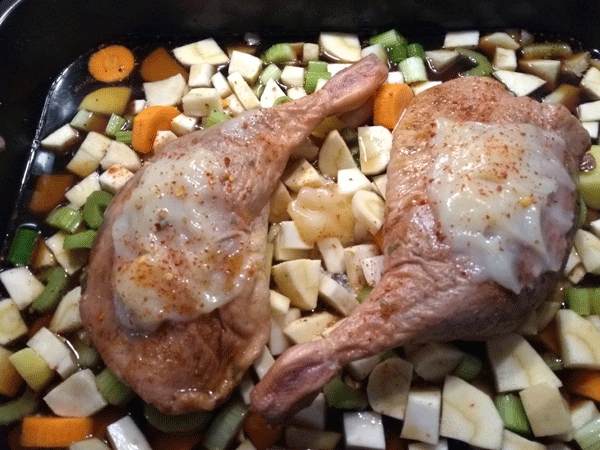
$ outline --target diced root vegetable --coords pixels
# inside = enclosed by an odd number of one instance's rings
[[[283,330],[284,334],[297,344],[308,342],[322,333],[328,328],[334,325],[339,319],[338,317],[328,312],[322,311],[324,312],[314,313],[310,315],[296,320],[286,325]]]
[[[464,47],[474,47],[478,45],[480,35],[479,31],[459,31],[455,32],[447,32],[445,36],[443,47],[445,48]]]
[[[403,438],[415,440],[432,444],[436,444],[439,439],[439,427],[441,411],[441,390],[437,387],[429,387],[425,388],[416,388],[409,391],[405,416],[401,434]]]
[[[126,416],[107,426],[107,430],[108,438],[115,450],[151,450],[150,445],[139,428],[137,426],[130,416]]]
[[[565,309],[557,312],[558,333],[561,346],[561,356],[565,367],[581,368],[600,369],[600,331],[595,328],[593,324],[573,311]]]
[[[413,370],[412,364],[400,358],[389,358],[378,364],[373,370],[369,376],[367,387],[367,394],[370,406],[375,411],[380,413],[400,420],[404,420]]]
[[[254,361],[253,366],[257,375],[259,379],[262,378],[273,364],[274,363],[274,359],[267,347],[263,347],[263,348],[258,358]]]
[[[37,296],[44,290],[44,286],[31,272],[27,267],[19,267],[6,270],[0,273],[0,280],[11,298],[20,310],[30,305]]]
[[[0,345],[6,345],[16,340],[27,333],[28,329],[22,318],[17,304],[11,299],[0,300]],[[4,350],[1,347],[0,350]]]
[[[189,66],[194,64],[207,63],[217,66],[229,62],[229,58],[225,52],[221,49],[214,39],[210,38],[204,40],[178,47],[173,50],[173,54],[181,64]]]
[[[301,260],[287,261],[273,266],[271,270],[272,276],[280,291],[291,300],[291,304],[305,310],[312,310],[316,306],[318,293],[320,272],[320,260],[299,259]]]
[[[361,171],[367,175],[374,175],[380,173],[385,170],[389,161],[392,144],[392,135],[390,131],[384,127],[380,126],[367,127],[358,127],[358,137],[360,156]]]
[[[512,92],[517,96],[526,96],[545,84],[546,81],[534,75],[527,74],[508,70],[497,70],[492,74],[507,87],[506,88]]]
[[[557,387],[553,386],[548,383],[542,383],[530,387],[523,390],[519,393],[528,419],[535,437],[555,435],[571,431],[572,426],[569,412],[565,401],[561,395]]]
[[[424,345],[408,357],[409,361],[414,365],[415,374],[416,373],[426,380],[431,381],[439,381],[454,370],[464,356],[464,353],[452,344],[439,342],[433,342]]]
[[[309,448],[317,450],[333,450],[336,446],[342,437],[340,433],[329,431],[324,431],[288,426],[284,432],[286,445],[290,448],[299,448],[297,449]]]
[[[39,143],[45,148],[45,149],[61,153],[65,151],[78,141],[79,133],[73,128],[69,124],[65,124],[50,134]]]
[[[84,369],[75,373],[53,389],[44,397],[45,401],[55,414],[59,416],[70,417],[87,417],[96,413],[107,405],[106,401],[99,392],[96,385],[95,377],[90,369]]]
[[[216,89],[212,88],[194,88],[184,95],[182,99],[183,113],[188,116],[201,117],[207,116],[213,110],[222,111],[223,109],[221,99]]]
[[[381,415],[375,412],[346,412],[343,417],[344,427],[344,432],[346,448],[351,449],[362,449],[385,450],[386,446],[383,423]]]
[[[363,224],[372,235],[376,234],[382,226],[384,218],[385,204],[382,198],[374,192],[363,190],[358,190],[352,198],[352,208],[354,216],[358,223]]]
[[[345,62],[353,62],[358,61],[361,57],[361,48],[359,39],[356,35],[340,33],[321,32],[319,39],[319,44],[325,54],[336,61]]]
[[[188,86],[193,87],[211,87],[211,79],[216,72],[215,68],[212,64],[206,63],[201,63],[199,64],[195,64],[190,67],[190,70],[188,82]]]
[[[319,295],[328,305],[341,314],[345,316],[349,315],[359,304],[354,295],[347,290],[347,289],[325,273],[321,273],[319,289]]]

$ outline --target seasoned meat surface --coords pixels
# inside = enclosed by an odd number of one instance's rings
[[[387,68],[372,55],[342,71],[317,93],[272,109],[249,111],[223,124],[182,137],[154,156],[111,202],[92,250],[80,310],[84,324],[107,366],[145,400],[167,413],[177,414],[201,409],[210,410],[224,400],[265,345],[269,334],[270,316],[268,305],[269,282],[264,266],[269,199],[293,149],[306,138],[317,124],[326,117],[359,108],[387,77]]]
[[[576,173],[579,160],[590,144],[589,135],[565,107],[539,103],[529,98],[515,98],[499,83],[489,78],[460,78],[425,91],[412,101],[395,127],[392,155],[389,164],[383,237],[385,260],[382,278],[369,297],[348,317],[336,324],[325,337],[292,347],[279,358],[253,391],[251,397],[253,407],[273,423],[282,421],[309,401],[314,393],[335,375],[346,363],[404,344],[436,340],[479,340],[515,330],[547,294],[568,253],[576,214],[576,190],[570,175]]]

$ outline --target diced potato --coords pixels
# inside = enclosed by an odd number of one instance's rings
[[[327,66],[327,71],[333,76],[335,75],[342,70],[343,70],[347,68],[352,64],[346,63],[329,63]],[[321,79],[318,83],[325,82],[328,80]]]
[[[383,199],[377,194],[371,191],[363,190],[359,190],[352,196],[352,210],[357,223],[363,224],[372,235],[376,234],[383,225],[385,206]]]
[[[20,314],[19,307],[11,298],[0,300],[0,345],[6,345],[18,339],[27,333],[28,329]]]
[[[171,122],[171,128],[176,135],[181,136],[191,133],[196,130],[196,127],[198,123],[198,118],[190,116],[184,114],[180,114],[174,118]]]
[[[234,50],[231,55],[228,71],[230,75],[235,72],[237,72],[250,84],[254,84],[257,80],[263,65],[263,61],[257,57],[244,52]]]
[[[142,166],[141,160],[137,153],[132,148],[125,144],[117,141],[111,141],[104,156],[100,161],[101,168],[105,170],[115,165],[121,166],[132,172],[137,172]]]
[[[232,94],[223,99],[224,112],[232,117],[236,117],[240,114],[245,111],[245,109],[236,94],[232,93]]]
[[[379,283],[382,274],[385,257],[384,255],[379,255],[373,257],[363,258],[360,262],[367,284],[372,287]]]
[[[367,394],[370,406],[375,411],[380,413],[400,420],[404,420],[408,399],[409,389],[411,384],[413,369],[412,364],[400,358],[393,357],[385,360],[378,364],[373,370],[369,376],[367,387]]]
[[[559,87],[542,99],[542,103],[561,104],[568,108],[571,112],[575,112],[579,103],[581,95],[581,90],[579,87],[573,86],[569,84],[561,84]]]
[[[280,224],[281,228],[280,233],[281,237],[281,241],[279,243],[283,248],[290,249],[297,249],[308,250],[313,248],[315,244],[305,242],[301,237],[295,224],[293,221],[282,221]]]
[[[325,180],[321,174],[305,159],[300,159],[287,170],[282,177],[282,181],[287,188],[294,192],[299,192],[302,188],[307,187],[317,188],[325,185]]]
[[[321,273],[319,288],[319,297],[323,299],[329,306],[344,316],[349,315],[359,304],[355,296],[347,290],[347,289],[325,273]]]
[[[273,258],[277,261],[290,261],[304,259],[310,259],[311,254],[310,250],[299,249],[295,249],[287,248],[283,245],[281,233],[278,233],[274,239]]]
[[[77,370],[77,367],[74,355],[66,344],[58,338],[55,334],[44,326],[31,337],[27,343],[28,347],[34,350],[46,361],[50,368],[58,371],[63,378],[68,377]]]
[[[272,315],[277,319],[281,318],[286,315],[290,308],[291,300],[287,297],[273,290],[270,290],[270,307]]]
[[[595,67],[590,67],[585,74],[580,83],[580,85],[587,94],[592,98],[596,100],[600,100],[600,70]]]
[[[82,441],[75,442],[69,445],[69,450],[112,450],[103,440],[95,437],[91,437]]]
[[[391,84],[401,84],[405,82],[404,74],[400,71],[396,70],[397,71],[392,71],[388,72],[388,75],[386,83]]]
[[[386,448],[384,429],[381,415],[375,412],[345,412],[343,417],[345,442],[347,449],[354,449],[385,450]]]
[[[548,383],[541,383],[523,390],[519,393],[529,422],[535,437],[547,436],[570,432],[572,428],[570,414],[566,403],[559,391],[558,388]]]
[[[286,325],[283,330],[284,334],[292,340],[296,344],[307,342],[317,337],[327,329],[335,324],[340,318],[328,312],[324,311],[322,312],[314,313],[310,315],[296,320]]]
[[[317,301],[320,277],[320,260],[301,259],[299,260],[288,261],[277,264],[272,267],[272,276],[281,293],[289,298],[292,305],[304,310],[311,310],[315,308]]]
[[[304,43],[302,49],[302,62],[307,63],[310,61],[319,60],[320,49],[318,44],[312,43]]]
[[[96,132],[89,132],[76,153],[66,167],[69,170],[82,177],[86,177],[96,170],[100,164],[100,162],[105,156],[112,141],[112,140],[107,137]]]
[[[507,87],[506,88],[517,96],[526,96],[545,84],[545,80],[537,76],[524,73],[505,70],[496,70],[492,74]]]
[[[546,450],[546,446],[544,444],[527,439],[517,434],[505,429],[503,433],[503,441],[502,450]]]
[[[75,144],[79,138],[79,132],[68,124],[67,123],[50,134],[39,143],[46,149],[54,152],[61,153],[65,151]]]
[[[214,65],[205,62],[203,63],[195,64],[191,65],[190,69],[188,82],[188,86],[193,87],[211,87],[212,83],[211,79],[216,72]]]
[[[23,381],[23,379],[8,358],[14,353],[0,346],[0,395],[11,397],[16,395]]]
[[[244,106],[245,110],[258,109],[262,107],[259,100],[248,84],[244,79],[240,73],[236,72],[232,72],[227,78],[228,81],[232,90],[236,95],[243,106]]]
[[[564,366],[571,368],[581,368],[600,369],[600,333],[591,322],[580,316],[572,310],[564,309],[557,312],[558,335],[561,346],[561,355]]]
[[[211,110],[223,111],[221,98],[215,88],[194,88],[184,95],[182,99],[183,113],[188,116],[201,117],[208,116]]]
[[[361,48],[358,36],[352,34],[329,32],[321,32],[319,38],[319,44],[325,54],[331,58],[341,62],[353,62],[358,61],[361,57]]]
[[[408,357],[409,361],[414,365],[414,369],[416,373],[426,380],[435,382],[441,380],[447,375],[451,373],[464,356],[464,352],[453,345],[449,343],[435,342],[431,342],[419,348]]]
[[[223,74],[217,71],[211,78],[212,86],[216,89],[219,94],[221,98],[227,97],[233,93],[229,84],[229,83]]]
[[[374,244],[361,244],[350,247],[344,249],[345,270],[350,284],[355,291],[358,292],[368,287],[360,261],[365,258],[371,257],[379,255],[379,250]]]
[[[68,164],[66,168],[77,175],[81,177],[85,177],[93,173],[98,168],[100,164],[99,159],[92,156],[86,152],[80,149],[76,152],[74,156]]]
[[[158,131],[153,143],[153,151],[155,152],[159,151],[171,142],[175,141],[177,139],[177,135],[170,130],[162,130]]]
[[[277,356],[281,354],[290,347],[289,341],[283,332],[283,330],[279,324],[272,317],[271,321],[271,325],[268,346],[270,352],[272,356]]]
[[[581,124],[586,130],[590,136],[591,139],[594,140],[598,139],[599,135],[600,126],[600,122],[596,121],[585,121],[581,122]]]
[[[283,69],[280,77],[280,81],[287,87],[304,87],[304,82],[305,70],[303,67],[286,65]]]
[[[582,260],[583,264],[588,273],[600,274],[600,239],[591,233],[582,229],[576,231],[574,244],[577,251]]]
[[[574,78],[578,78],[582,77],[590,65],[590,52],[578,52],[564,59],[561,66],[561,72],[567,76]]]
[[[411,86],[412,91],[415,96],[426,90],[430,88],[438,85],[441,84],[441,81],[424,81],[422,82],[412,83]]]
[[[136,115],[140,113],[142,110],[146,108],[147,104],[146,100],[144,99],[136,99],[131,102],[131,106],[129,111],[132,115]]]
[[[431,444],[436,444],[439,440],[439,427],[441,412],[441,389],[433,386],[422,388],[414,388],[409,391],[405,417],[401,433],[401,437]]]
[[[581,121],[596,121],[600,120],[600,100],[598,101],[588,102],[580,104],[577,108],[577,112],[578,116]]]
[[[326,416],[327,406],[324,394],[321,391],[315,398],[310,405],[300,411],[293,416],[292,421],[295,424],[313,429],[324,430],[326,425]]]
[[[113,165],[100,175],[98,180],[102,189],[114,194],[118,192],[134,175],[134,173],[127,169],[119,165]]]
[[[180,73],[169,78],[162,80],[151,82],[147,82],[143,83],[143,87],[148,106],[175,106],[180,104],[186,90],[187,84],[185,79]]]
[[[381,195],[384,200],[385,200],[386,196],[387,178],[387,174],[383,174],[373,178],[373,184],[376,188],[375,191]]]
[[[337,175],[339,170],[357,168],[356,164],[344,140],[341,136],[338,130],[332,130],[323,143],[319,152],[318,165],[320,172],[334,179]]]
[[[301,86],[297,86],[293,87],[289,87],[287,90],[287,95],[294,100],[301,98],[306,96],[307,94],[303,87]]]
[[[22,310],[31,304],[36,297],[44,290],[44,286],[31,272],[27,267],[21,266],[0,272],[0,280],[4,286],[10,297],[19,310]],[[9,303],[3,303],[4,307],[10,309]]]
[[[361,57],[365,57],[371,54],[375,54],[379,60],[385,64],[387,64],[388,60],[387,50],[380,44],[376,44],[365,47],[361,51]]]
[[[487,53],[493,53],[495,49],[499,48],[512,50],[513,51],[517,50],[521,46],[518,42],[506,32],[495,32],[480,38],[479,43],[480,48]]]
[[[111,87],[106,87],[98,89],[92,92],[85,97],[79,106],[79,109],[84,109],[89,111],[107,115],[114,114],[123,115],[129,102],[131,95],[131,89],[128,87],[115,86]]]
[[[173,50],[174,55],[180,63],[189,66],[194,64],[207,63],[217,66],[228,63],[229,62],[229,58],[226,53],[222,50],[213,38],[209,38],[197,42],[178,47]]]
[[[71,188],[65,193],[65,197],[76,210],[82,207],[91,193],[100,189],[99,176],[97,172],[93,172]]]

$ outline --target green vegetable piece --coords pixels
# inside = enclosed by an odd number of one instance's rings
[[[279,43],[272,46],[265,52],[263,56],[263,60],[268,63],[284,63],[295,60],[296,55],[292,47],[289,43]]]
[[[27,389],[22,395],[22,396],[16,399],[0,405],[0,426],[8,425],[34,413],[39,405],[39,401],[34,391]]]
[[[428,81],[427,71],[425,65],[424,60],[417,56],[413,56],[407,58],[400,62],[399,61],[398,67],[404,76],[406,83],[410,84],[416,82]]]
[[[102,223],[105,210],[111,201],[113,197],[110,193],[100,190],[92,192],[88,198],[82,209],[83,219],[91,229],[98,229]]]
[[[404,60],[408,57],[408,51],[407,46],[405,43],[397,45],[387,48],[390,60],[398,64]]]
[[[357,143],[358,139],[358,135],[357,130],[349,127],[346,127],[339,131],[342,138],[343,138],[347,145],[351,145]]]
[[[306,71],[305,73],[304,88],[307,93],[311,93],[315,92],[317,84],[320,79],[324,79],[329,80],[332,76],[330,72],[316,72]]]
[[[168,415],[161,412],[149,403],[144,404],[143,413],[148,422],[155,428],[165,433],[173,433],[199,431],[205,428],[209,423],[213,416],[213,412],[209,411],[200,411],[177,415]]]
[[[574,438],[582,450],[600,450],[600,416],[593,419],[580,428],[575,432]]]
[[[126,119],[116,114],[112,114],[109,119],[108,123],[105,130],[105,134],[109,136],[114,137],[117,131],[121,131],[123,126],[126,122]]]
[[[260,99],[263,93],[265,88],[265,84],[260,83],[256,83],[252,88],[253,93],[257,96],[256,97]]]
[[[96,131],[101,132],[106,126],[106,120],[105,116],[84,109],[80,109],[76,114],[71,121],[70,125],[75,128],[84,131]]]
[[[492,65],[488,59],[482,54],[478,52],[469,49],[461,48],[456,48],[455,51],[475,65],[476,66],[462,73],[461,72],[461,76],[490,76],[493,70]]]
[[[51,226],[58,228],[68,233],[74,233],[83,221],[82,213],[67,206],[63,206],[52,211],[46,219],[46,223]]]
[[[280,96],[282,97],[278,97],[274,102],[273,106],[278,106],[284,103],[286,103],[294,100],[290,97],[288,96]]]
[[[21,265],[27,265],[29,262],[39,237],[38,231],[27,228],[19,228],[15,233],[9,251],[8,258],[11,263],[18,266]]]
[[[480,372],[483,364],[481,359],[471,354],[465,354],[465,355],[454,370],[453,374],[467,381],[473,380]]]
[[[9,356],[9,360],[25,381],[30,388],[37,392],[41,390],[54,378],[55,372],[49,366],[45,360],[32,348],[27,347],[16,352]]]
[[[133,131],[131,130],[125,130],[123,131],[116,131],[115,134],[115,140],[119,142],[121,142],[128,145],[131,145],[132,141]]]
[[[497,395],[494,402],[497,408],[506,428],[517,433],[526,434],[531,434],[531,429],[528,421],[521,401],[519,397],[512,393]]]
[[[586,156],[591,156],[595,161],[595,165],[593,169],[588,171],[579,171],[578,189],[584,201],[589,208],[596,209],[600,209],[600,145],[592,145]]]
[[[364,410],[368,405],[368,399],[366,393],[363,391],[355,388],[342,381],[341,377],[338,375],[323,387],[323,391],[328,405],[338,409],[353,410]]]
[[[202,443],[203,447],[207,450],[225,450],[230,444],[236,436],[243,424],[245,418],[248,412],[248,408],[240,399],[236,398],[231,400],[222,407],[218,412],[211,423],[204,436]]]
[[[73,347],[77,356],[77,361],[78,365],[84,368],[92,368],[98,365],[101,360],[98,351],[94,347],[85,345],[80,341],[73,341]]]
[[[134,397],[132,389],[120,380],[107,368],[106,368],[96,376],[96,384],[99,391],[106,401],[112,405],[118,406],[126,403]]]
[[[596,315],[600,315],[600,288],[590,288],[589,290],[590,312],[591,314]]]
[[[410,57],[416,56],[422,59],[426,58],[425,57],[425,53],[423,48],[420,44],[416,43],[412,43],[407,46],[407,56]]]
[[[207,128],[217,124],[225,122],[231,119],[231,117],[222,111],[212,110],[211,111],[207,117],[204,124],[205,128]]]
[[[582,195],[580,195],[579,198],[579,212],[577,224],[578,227],[581,227],[586,223],[587,219],[588,208]]]
[[[259,78],[260,83],[266,85],[269,80],[273,80],[275,81],[279,80],[282,70],[276,65],[272,63],[265,68],[260,75]]]
[[[372,291],[373,288],[369,287],[362,289],[357,295],[356,298],[359,303],[361,303],[369,296]]]
[[[589,289],[585,288],[578,288],[572,287],[567,290],[566,299],[567,297],[567,303],[570,309],[582,316],[590,315],[591,308],[590,307],[589,293]]]
[[[32,302],[31,306],[32,310],[36,311],[43,314],[53,310],[58,304],[61,298],[61,295],[67,284],[68,276],[65,270],[60,266],[55,266],[49,271],[47,284],[39,296]]]
[[[407,41],[394,29],[392,29],[385,32],[372,37],[371,37],[369,41],[370,45],[380,44],[386,48],[389,49],[395,46],[402,45],[406,45]]]
[[[313,72],[328,72],[328,64],[324,61],[309,61],[308,64],[307,70]]]
[[[66,236],[63,244],[63,249],[70,249],[91,248],[96,234],[96,230],[88,230],[71,235]]]
[[[541,356],[544,361],[548,366],[551,370],[556,371],[562,370],[564,366],[561,359],[553,353],[549,352],[544,352]]]

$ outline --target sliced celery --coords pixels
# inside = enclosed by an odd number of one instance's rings
[[[123,405],[133,398],[134,394],[132,389],[120,380],[107,368],[106,368],[96,376],[96,383],[98,390],[107,402],[113,405]]]
[[[400,45],[406,45],[406,41],[395,29],[391,29],[386,32],[379,34],[375,36],[371,37],[369,41],[370,45],[379,44],[389,49],[389,48]]]
[[[370,294],[373,288],[369,287],[362,289],[357,295],[356,298],[359,303],[362,303]]]
[[[582,450],[600,450],[600,416],[593,419],[580,428],[575,432],[574,439],[578,443]]]
[[[410,57],[416,56],[424,60],[425,54],[423,47],[420,44],[416,43],[412,43],[407,46],[407,56]]]
[[[116,114],[112,114],[109,119],[105,132],[106,135],[114,137],[117,131],[121,131],[123,126],[126,121],[126,119]]]
[[[327,403],[331,406],[338,409],[355,410],[364,410],[368,405],[368,400],[366,392],[355,388],[342,381],[341,377],[338,375],[323,387],[323,390]]]
[[[584,199],[583,195],[580,195],[579,200],[579,212],[577,224],[578,227],[581,227],[586,223],[587,219],[588,210],[587,205]]]
[[[96,234],[96,230],[88,230],[71,235],[66,236],[63,244],[63,249],[68,249],[91,248]]]
[[[590,288],[589,290],[590,312],[591,314],[596,315],[600,315],[600,288]]]
[[[320,79],[327,79],[327,80],[331,78],[331,73],[326,71],[324,72],[316,72],[306,71],[305,73],[304,88],[307,93],[312,93],[315,91],[317,84]]]
[[[282,71],[278,66],[272,63],[265,68],[260,75],[259,78],[260,83],[266,85],[269,80],[273,80],[276,81],[280,78]]]
[[[207,450],[225,450],[237,435],[241,427],[248,412],[248,407],[239,399],[233,399],[223,406],[216,415],[206,432],[203,439],[203,447]]]
[[[488,59],[482,54],[478,52],[469,49],[461,48],[457,48],[456,51],[460,55],[468,59],[471,63],[476,66],[464,72],[462,75],[467,76],[487,76],[491,75],[492,71],[492,65]]]
[[[200,411],[179,415],[168,415],[161,412],[150,404],[144,404],[144,416],[153,427],[163,432],[168,433],[199,431],[205,428],[209,423],[213,416],[212,411]]]
[[[8,258],[11,263],[15,265],[27,265],[35,248],[39,235],[38,231],[27,228],[19,228],[15,233],[10,248]]]
[[[109,204],[113,197],[111,194],[105,191],[98,190],[93,192],[87,199],[82,211],[83,215],[83,218],[90,228],[95,229],[99,228],[103,220],[104,211]]]
[[[275,100],[273,105],[274,107],[277,106],[281,105],[281,104],[289,102],[293,100],[291,97],[287,96],[283,96],[279,97]]]
[[[59,303],[61,294],[66,286],[68,280],[68,276],[65,270],[60,266],[55,266],[49,271],[47,284],[41,294],[32,302],[31,307],[33,310],[43,314],[50,311],[56,307]]]
[[[19,398],[0,405],[0,426],[8,425],[34,413],[39,405],[39,401],[35,393],[32,390],[28,389]]]
[[[582,316],[590,315],[591,310],[590,306],[589,293],[589,288],[578,288],[572,287],[567,290],[566,298],[567,296],[567,303],[570,309]]]
[[[309,61],[308,64],[307,71],[314,72],[326,72],[328,71],[327,64],[325,61]]]
[[[252,91],[258,99],[261,97],[263,93],[265,88],[265,84],[260,83],[256,83],[252,88],[251,87]]]
[[[551,370],[555,371],[562,370],[563,368],[563,364],[561,359],[553,353],[549,352],[546,352],[541,355],[543,360],[548,366]]]
[[[417,56],[413,56],[405,59],[398,64],[400,70],[404,76],[406,83],[410,84],[410,83],[426,81],[428,80],[426,68],[423,59]]]
[[[504,423],[506,429],[519,433],[523,433],[528,434],[532,432],[520,398],[511,392],[506,394],[501,394],[496,397],[494,402]]]
[[[473,380],[480,372],[482,368],[482,363],[481,359],[471,354],[466,354],[461,360],[456,368],[454,369],[453,374],[467,381]]]
[[[98,352],[94,347],[85,345],[79,341],[73,341],[73,347],[77,356],[77,364],[83,368],[92,368],[98,365],[100,361],[100,356]]]
[[[55,209],[51,212],[46,219],[46,223],[51,226],[58,228],[68,233],[74,233],[84,220],[81,213],[67,206],[66,206]]]
[[[268,63],[285,63],[291,61],[293,61],[296,57],[295,53],[291,45],[287,43],[279,43],[272,46],[265,52],[263,56],[263,60]]]
[[[126,143],[124,144],[130,145],[132,142],[133,131],[131,130],[126,130],[124,131],[117,131],[115,134],[115,140],[119,142]]]
[[[55,373],[46,362],[36,351],[31,348],[25,348],[9,356],[10,361],[25,381],[34,391],[38,391],[45,387],[52,379]]]
[[[406,44],[401,44],[388,48],[390,60],[398,64],[404,60],[408,57],[408,52]]]

